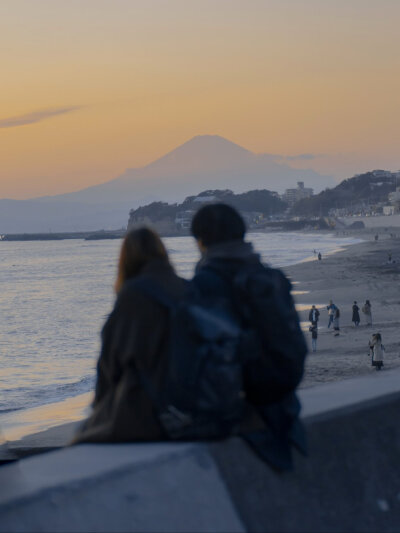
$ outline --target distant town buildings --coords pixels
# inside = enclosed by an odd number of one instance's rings
[[[386,177],[390,178],[391,177],[400,178],[400,171],[396,172],[387,171],[378,169],[379,170],[373,170],[372,173],[374,177]]]
[[[396,190],[393,192],[389,193],[388,198],[389,203],[393,205],[398,205],[400,202],[400,187],[396,187]]]
[[[193,203],[200,203],[198,204],[207,203],[211,203],[217,201],[217,199],[215,195],[210,195],[212,194],[208,195],[200,195],[196,196],[193,200]]]
[[[191,223],[191,221],[195,212],[194,210],[184,210],[186,211],[181,211],[177,212],[175,219],[175,224],[177,229],[180,230],[186,230],[190,229]]]
[[[387,216],[396,214],[395,213],[395,207],[392,205],[387,205],[383,206],[383,214]]]
[[[282,195],[282,199],[290,206],[294,205],[299,200],[313,196],[313,188],[307,188],[304,186],[304,182],[300,181],[297,184],[297,188],[286,189],[285,193]]]
[[[392,192],[388,194],[388,201],[389,205],[384,205],[383,208],[383,214],[387,215],[391,215],[396,214],[400,212],[400,186],[398,186],[395,191]]]

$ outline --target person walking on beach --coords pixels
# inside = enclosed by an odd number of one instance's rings
[[[366,300],[366,301],[362,308],[362,312],[365,314],[367,323],[368,326],[372,326],[372,308],[371,304],[369,300]]]
[[[142,383],[141,372],[151,380],[156,391],[160,389],[167,371],[169,326],[168,310],[154,299],[141,290],[140,285],[145,280],[160,288],[177,302],[187,294],[188,282],[178,277],[169,261],[166,249],[158,235],[148,228],[141,228],[127,233],[121,248],[117,279],[115,284],[116,300],[113,310],[106,321],[102,331],[102,345],[97,367],[97,377],[92,412],[79,430],[73,442],[116,442],[154,440],[161,440],[165,437],[152,402]]]
[[[317,325],[317,324],[312,324],[309,329],[310,333],[311,331],[312,348],[312,352],[315,353],[317,349],[318,328]]]
[[[322,259],[322,255],[319,251],[318,256],[318,260],[321,261]]]
[[[333,327],[335,332],[334,336],[339,336],[340,327],[339,322],[340,315],[340,311],[338,307],[335,307],[334,317],[333,322]]]
[[[292,468],[291,444],[304,450],[303,429],[299,419],[300,406],[295,391],[302,377],[307,348],[290,291],[291,284],[281,271],[263,265],[258,254],[254,252],[252,244],[244,241],[246,230],[243,217],[232,207],[221,202],[201,207],[192,219],[191,232],[201,253],[201,258],[196,267],[193,283],[199,293],[209,305],[217,309],[228,304],[250,334],[250,353],[254,350],[251,336],[256,342],[258,355],[244,367],[244,389],[248,403],[259,419],[249,432],[243,433],[243,437],[257,452],[262,458],[280,470]]]
[[[384,347],[382,343],[382,338],[380,333],[372,334],[372,337],[369,343],[370,352],[372,352],[371,365],[375,367],[379,371],[383,366],[383,359]]]
[[[331,299],[330,301],[329,299],[329,304],[327,307],[329,320],[328,322],[328,326],[326,327],[330,328],[330,327],[333,323],[335,316],[336,306]]]
[[[359,306],[358,308],[357,301],[354,301],[352,308],[352,322],[354,323],[355,327],[358,327],[360,323]]]
[[[316,309],[315,305],[312,305],[312,307],[309,313],[309,321],[310,321],[312,325],[317,325],[317,324],[319,320],[320,313],[318,309]]]

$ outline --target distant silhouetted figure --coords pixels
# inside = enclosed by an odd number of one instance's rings
[[[312,352],[315,353],[317,349],[317,343],[318,333],[318,329],[317,324],[314,324],[310,326],[309,331],[311,332],[312,348]]]
[[[379,236],[377,233],[374,238],[375,241],[378,241],[379,237]]]
[[[320,252],[318,254],[318,260],[321,261],[322,260],[322,256]]]
[[[366,317],[367,325],[372,326],[372,308],[371,304],[369,300],[366,300],[366,301],[362,308],[362,312],[364,313]]]
[[[336,307],[334,315],[333,324],[334,329],[335,333],[334,335],[337,336],[339,335],[340,328],[339,324],[340,312],[339,308]]]
[[[313,325],[317,325],[317,324],[319,320],[320,313],[318,309],[316,309],[315,305],[312,305],[312,307],[309,313],[309,320],[312,324]]]
[[[371,339],[369,342],[370,351],[372,354],[371,365],[377,368],[375,369],[380,371],[383,366],[383,356],[384,348],[382,344],[382,339],[380,333],[375,333],[377,334],[373,334]]]
[[[327,307],[329,319],[327,328],[328,327],[329,329],[330,327],[333,322],[335,317],[336,305],[330,299],[329,304]]]
[[[354,301],[354,303],[352,307],[352,321],[356,327],[358,327],[360,323],[359,307],[358,306],[356,301]]]

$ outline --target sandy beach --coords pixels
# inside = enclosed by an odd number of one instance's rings
[[[301,309],[299,313],[302,321],[308,322],[308,313],[313,303],[320,309],[319,332],[316,353],[309,353],[307,360],[306,371],[301,388],[309,387],[321,383],[339,380],[375,372],[369,357],[368,342],[372,333],[380,332],[385,349],[384,371],[400,366],[399,326],[400,322],[400,297],[398,293],[398,285],[400,277],[400,238],[390,238],[390,231],[381,233],[377,242],[373,239],[374,232],[366,231],[358,235],[366,242],[347,247],[342,251],[318,261],[305,262],[283,269],[293,282],[296,292],[301,293],[295,295],[296,302]],[[330,299],[340,308],[340,335],[335,338],[332,328],[328,330],[328,312],[326,307]],[[371,301],[373,326],[367,326],[361,308],[367,298]],[[360,308],[361,325],[357,328],[351,322],[353,301],[357,301]],[[306,336],[311,350],[311,334],[307,331]],[[391,252],[394,263],[388,263],[388,252]]]
[[[305,376],[300,387],[307,388],[323,383],[351,378],[376,372],[371,366],[368,347],[368,341],[373,333],[380,331],[385,348],[384,373],[400,366],[399,332],[400,318],[400,297],[398,293],[398,284],[400,277],[400,238],[391,238],[389,230],[380,232],[379,241],[374,240],[374,229],[350,234],[366,241],[350,246],[332,255],[323,257],[322,261],[306,261],[283,269],[294,284],[295,298],[308,342],[311,346],[311,336],[307,328],[309,310],[314,303],[320,310],[319,333],[316,353],[310,353],[307,360]],[[21,439],[16,432],[13,437],[4,436],[10,441],[8,446],[20,456],[61,446],[67,444],[73,435],[77,423],[61,424],[61,416],[59,424],[45,431],[38,431]],[[373,326],[367,326],[365,317],[361,311],[361,323],[356,329],[351,322],[353,300],[357,300],[360,309],[367,298],[371,301]],[[328,314],[326,307],[331,298],[341,311],[340,324],[340,336],[334,336],[332,329],[327,330]],[[76,398],[69,407],[76,408],[76,421],[81,416],[89,397],[87,394],[83,402]],[[388,264],[388,252],[392,252],[393,263]],[[53,409],[57,410],[57,404],[53,404]]]

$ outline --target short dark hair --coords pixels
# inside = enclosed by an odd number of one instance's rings
[[[191,232],[195,239],[201,240],[202,244],[207,247],[211,245],[234,240],[243,240],[245,235],[246,229],[245,222],[239,213],[232,207],[226,204],[220,203],[206,205],[199,210],[192,219],[191,228]]]

